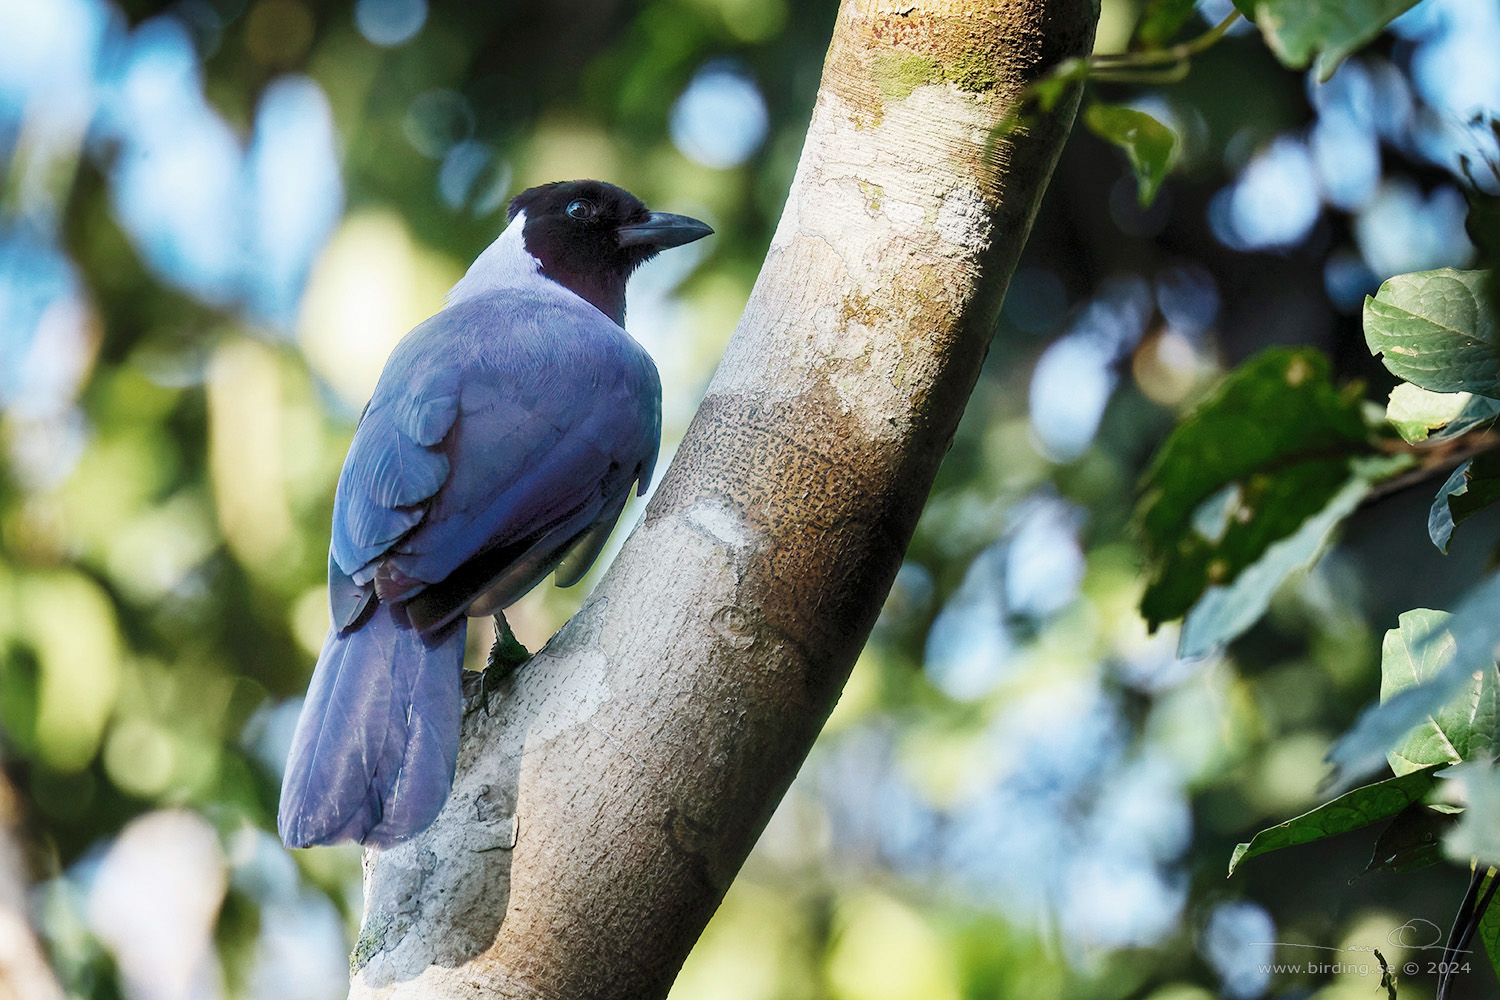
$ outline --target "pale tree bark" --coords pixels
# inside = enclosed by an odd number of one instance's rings
[[[577,616],[494,697],[492,713],[468,712],[453,795],[432,829],[401,848],[366,856],[366,911],[354,961],[353,996],[661,998],[738,870],[825,721],[882,605],[987,349],[1001,299],[1077,105],[1077,93],[1018,129],[1003,125],[1024,87],[1055,63],[1091,50],[1097,0],[844,0],[801,161],[762,272],[707,395],[641,523]]]
[[[20,807],[15,790],[4,775],[0,775],[0,1000],[63,1000],[63,993],[49,966],[30,922],[28,897],[29,879],[19,837]]]

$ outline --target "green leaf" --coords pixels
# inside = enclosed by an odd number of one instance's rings
[[[1363,322],[1368,347],[1397,376],[1434,392],[1470,392],[1500,399],[1500,346],[1485,292],[1486,272],[1443,269],[1396,276],[1386,281],[1375,296],[1365,299]]]
[[[1177,137],[1173,131],[1146,113],[1124,106],[1095,103],[1089,105],[1084,114],[1084,121],[1088,128],[1101,138],[1124,149],[1138,184],[1138,200],[1143,207],[1151,205],[1162,182],[1176,160],[1179,149]]]
[[[1232,856],[1228,874],[1232,875],[1244,861],[1278,849],[1313,842],[1363,827],[1387,817],[1394,816],[1424,796],[1432,785],[1435,767],[1391,778],[1354,789],[1307,813],[1257,833],[1250,842],[1238,844]]]
[[[1482,944],[1496,975],[1500,975],[1500,901],[1492,899],[1490,905],[1481,917],[1476,935]],[[1500,876],[1490,875],[1491,880]]]
[[[1320,81],[1327,81],[1344,58],[1376,37],[1388,23],[1414,5],[1417,0],[1252,0],[1235,0],[1236,6],[1256,23],[1269,46],[1280,61],[1289,68],[1301,69],[1316,61],[1315,70]]]
[[[1424,673],[1421,682],[1387,694],[1378,704],[1365,709],[1347,732],[1333,745],[1328,758],[1344,781],[1366,773],[1383,764],[1390,749],[1401,746],[1412,730],[1438,714],[1473,683],[1474,674],[1482,670],[1493,670],[1496,647],[1500,640],[1500,572],[1474,586],[1442,625],[1452,640],[1454,653],[1444,666]]]
[[[1373,484],[1411,465],[1410,456],[1355,459],[1348,466],[1349,478],[1328,503],[1288,536],[1272,543],[1254,563],[1244,569],[1229,586],[1209,586],[1186,615],[1179,643],[1179,656],[1187,657],[1202,656],[1237,637],[1263,615],[1277,589],[1291,574],[1310,567],[1322,552],[1337,525],[1355,509]]]
[[[1440,489],[1429,512],[1428,527],[1430,539],[1442,552],[1447,553],[1452,534],[1458,524],[1500,498],[1500,452],[1490,450],[1456,468]]]
[[[1376,841],[1370,861],[1361,875],[1380,870],[1403,872],[1428,867],[1443,859],[1441,839],[1459,820],[1453,813],[1441,812],[1419,803],[1413,803],[1398,813]]]
[[[1391,391],[1386,413],[1387,419],[1407,443],[1438,442],[1447,440],[1491,423],[1500,413],[1500,400],[1464,392],[1434,392],[1406,382],[1401,382]]]
[[[1458,763],[1489,751],[1493,747],[1496,723],[1500,720],[1500,688],[1492,665],[1480,671],[1466,687],[1408,734],[1402,743],[1386,755],[1393,771],[1399,775],[1436,764]],[[1398,628],[1387,631],[1382,646],[1382,679],[1380,697],[1382,703],[1439,675],[1453,660],[1457,648],[1446,626],[1452,616],[1443,611],[1417,609],[1401,614]]]
[[[1071,92],[1076,85],[1087,78],[1089,70],[1088,59],[1072,58],[1060,63],[1044,76],[1033,83],[1029,89],[1029,95],[1034,98],[1043,112],[1051,112],[1062,99]],[[1003,122],[1001,127],[1007,135],[1015,126]],[[1014,124],[1020,124],[1019,117]]]
[[[1136,40],[1141,48],[1149,50],[1160,48],[1175,37],[1193,13],[1197,0],[1150,0],[1135,33]]]
[[[1293,534],[1309,518],[1328,507],[1350,479],[1352,458],[1371,454],[1358,386],[1339,389],[1330,382],[1328,360],[1315,350],[1277,348],[1257,354],[1228,376],[1214,395],[1169,434],[1144,478],[1135,520],[1146,553],[1149,578],[1141,609],[1151,626],[1185,615],[1210,585],[1227,586],[1274,543]]]

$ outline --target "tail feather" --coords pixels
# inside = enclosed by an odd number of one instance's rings
[[[383,754],[372,789],[384,789],[378,821],[361,840],[368,845],[383,847],[405,840],[429,826],[449,796],[455,768],[462,711],[462,665],[466,631],[466,622],[461,619],[441,629],[436,647],[424,647],[425,654],[400,660],[407,669],[396,672],[393,678],[399,688],[408,688],[404,718],[398,711],[397,697],[392,698],[390,732],[404,734],[404,740],[387,739],[387,752]],[[409,635],[416,637],[415,629],[405,629]]]
[[[462,618],[425,641],[399,610],[380,603],[359,626],[342,634],[330,629],[299,718],[283,783],[278,824],[283,841],[293,848],[349,841],[384,847],[409,838],[430,824],[442,807],[452,783],[462,708],[461,675],[466,626]]]

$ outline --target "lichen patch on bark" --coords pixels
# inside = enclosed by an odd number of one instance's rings
[[[886,100],[903,100],[918,86],[942,79],[943,75],[939,64],[932,58],[894,50],[879,51],[872,59],[870,69],[871,77]]]

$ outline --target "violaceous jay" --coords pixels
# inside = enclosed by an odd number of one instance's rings
[[[530,188],[510,202],[508,226],[449,292],[444,309],[406,334],[390,356],[356,431],[336,488],[328,573],[332,620],[298,721],[282,786],[278,823],[282,840],[292,848],[350,840],[382,848],[408,839],[432,823],[452,785],[460,730],[466,618],[498,614],[555,570],[558,586],[574,585],[594,562],[633,489],[643,492],[650,482],[660,440],[660,382],[650,355],[624,329],[626,279],[657,252],[703,238],[713,231],[697,219],[651,211],[619,187],[595,181],[571,181]]]

